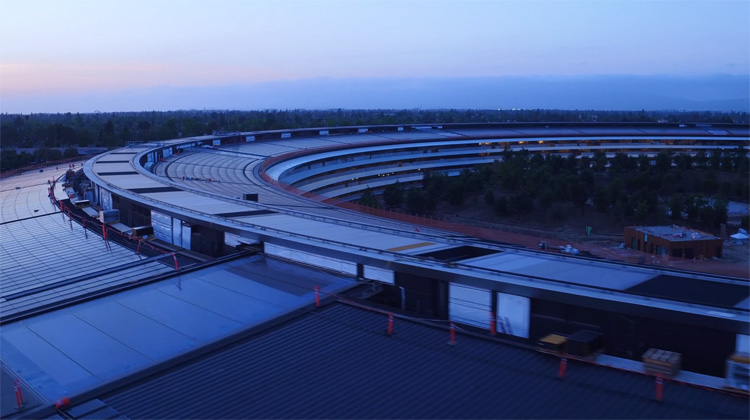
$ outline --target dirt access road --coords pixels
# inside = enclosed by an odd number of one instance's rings
[[[538,249],[541,241],[547,242],[549,252],[559,253],[558,247],[572,246],[580,251],[586,251],[597,257],[613,260],[658,267],[663,267],[750,279],[750,246],[737,244],[731,239],[724,242],[723,258],[711,260],[690,260],[665,256],[654,256],[630,249],[621,248],[625,228],[613,224],[609,218],[593,211],[588,211],[584,214],[571,212],[567,218],[553,227],[554,223],[537,223],[531,226],[528,221],[543,220],[544,214],[531,214],[508,223],[499,223],[492,220],[496,218],[480,205],[478,210],[462,210],[458,212],[439,205],[438,214],[442,227],[490,240]],[[586,226],[592,226],[591,235],[586,235]]]

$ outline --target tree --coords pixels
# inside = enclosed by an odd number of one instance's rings
[[[690,154],[686,153],[681,153],[674,157],[674,161],[678,169],[683,170],[683,171],[692,169],[693,158]]]
[[[707,200],[700,196],[692,196],[685,199],[685,211],[687,214],[687,220],[695,222],[699,220],[700,210],[708,204]]]
[[[709,159],[709,164],[712,169],[717,170],[715,169],[720,169],[722,161],[722,151],[719,149],[713,149],[711,152]]]
[[[406,195],[406,206],[409,213],[414,214],[424,214],[427,208],[426,201],[426,196],[424,192],[420,190],[416,189],[409,189]]]
[[[571,199],[571,195],[570,190],[572,183],[577,182],[577,177],[572,175],[569,177],[562,177],[562,176],[554,178],[554,193],[555,201],[563,202]]]
[[[74,147],[69,147],[64,150],[63,154],[63,158],[75,158],[79,156],[78,149]]]
[[[594,163],[594,171],[600,173],[605,171],[606,169],[607,160],[605,152],[601,150],[596,150],[593,157]]]
[[[733,195],[736,197],[740,197],[747,201],[748,190],[750,192],[750,184],[746,181],[735,181],[732,187]]]
[[[656,208],[656,222],[659,224],[663,224],[667,223],[668,218],[667,211],[667,206],[662,203],[659,203]]]
[[[433,199],[433,198],[426,194],[425,199],[425,213],[432,213],[436,210],[437,206],[437,200]]]
[[[107,136],[113,136],[115,133],[113,121],[109,120],[104,124],[103,129],[103,134]]]
[[[638,163],[638,168],[642,171],[649,169],[651,166],[650,162],[650,158],[646,155],[642,154],[639,154],[637,159]]]
[[[435,185],[431,185],[428,189],[423,190],[425,195],[426,200],[426,204],[434,203],[432,209],[436,208],[437,203],[440,199],[443,194],[441,190]]]
[[[77,129],[77,137],[76,142],[79,147],[86,147],[90,145],[93,141],[93,136],[91,132],[87,129]]]
[[[701,224],[706,227],[711,227],[715,219],[715,213],[714,208],[710,205],[702,205],[698,210],[698,219]]]
[[[578,168],[578,158],[580,155],[580,151],[578,150],[573,150],[568,155],[566,159],[566,170],[569,172],[575,172]],[[581,168],[584,169],[589,169],[587,168]]]
[[[0,169],[7,170],[27,166],[32,162],[33,158],[31,154],[24,152],[17,154],[15,150],[7,150],[0,154]]]
[[[2,144],[4,148],[11,147],[16,147],[20,145],[20,141],[21,137],[18,132],[17,129],[9,124],[3,124],[0,127],[0,139],[2,139]]]
[[[682,216],[681,214],[683,210],[684,204],[684,200],[681,194],[674,194],[670,197],[669,206],[669,210],[671,213],[671,218],[677,220],[681,220]]]
[[[714,200],[712,208],[713,208],[713,218],[710,223],[712,227],[717,228],[726,223],[728,219],[728,203],[724,200],[718,200]]]
[[[396,208],[401,206],[403,202],[403,190],[399,182],[397,182],[386,187],[383,192],[383,197],[386,207],[391,208]]]
[[[155,134],[156,138],[160,140],[166,140],[175,138],[179,137],[180,132],[175,118],[168,118],[164,123],[160,125]]]
[[[368,188],[363,192],[361,198],[360,196],[359,204],[364,206],[376,208],[380,207],[376,197],[375,196],[372,191]]]
[[[531,154],[529,150],[525,148],[522,148],[516,155],[515,159],[521,164],[522,169],[528,169],[530,161]]]
[[[622,197],[621,202],[623,206],[622,208],[624,217],[632,217],[635,213],[635,200],[631,199],[626,196],[627,197]]]
[[[194,118],[189,117],[182,120],[182,127],[183,135],[188,137],[192,136],[196,136],[204,134],[203,126]]]
[[[500,162],[495,168],[496,169],[495,174],[499,184],[505,190],[513,191],[520,189],[522,184],[523,170],[517,159],[513,158],[512,160]]]
[[[660,194],[666,196],[672,195],[676,188],[677,184],[677,176],[675,172],[671,171],[664,174],[661,179],[660,188]]]
[[[550,221],[555,222],[559,222],[565,219],[567,215],[561,203],[553,203],[553,205],[549,207],[545,213],[545,218]]]
[[[62,152],[57,149],[52,149],[43,147],[34,151],[33,157],[36,162],[44,162],[58,160],[62,159]]]
[[[579,167],[582,169],[590,169],[591,167],[592,160],[590,157],[586,156],[581,156],[579,163]]]
[[[422,180],[423,189],[427,190],[433,187],[439,192],[443,191],[448,180],[448,176],[440,171],[426,171],[423,176],[423,182]]]
[[[535,168],[539,168],[543,166],[545,163],[551,156],[544,158],[546,157],[544,155],[537,153],[532,156],[530,160],[531,166]],[[557,155],[552,155],[552,156],[556,156]]]
[[[595,186],[595,179],[594,172],[587,168],[582,170],[579,176],[580,180],[584,185],[587,191],[593,191]]]
[[[555,194],[552,188],[542,188],[541,191],[539,190],[536,191],[540,206],[546,208],[552,205],[555,201]]]
[[[559,174],[565,169],[566,165],[564,159],[559,155],[549,155],[545,160],[545,162],[550,169],[552,175],[554,176]]]
[[[121,144],[127,144],[127,142],[134,140],[129,127],[125,126],[120,132],[117,137],[118,137]]]
[[[463,202],[465,195],[466,187],[462,181],[458,179],[454,179],[449,182],[445,192],[445,198],[448,203],[455,206],[460,206]]]
[[[495,198],[494,193],[492,189],[488,189],[485,194],[484,197],[485,203],[490,206],[492,206],[495,200]]]
[[[658,171],[663,174],[669,170],[671,166],[672,159],[667,152],[662,151],[657,154],[655,161],[655,166]]]
[[[733,188],[732,183],[728,181],[725,181],[721,183],[719,191],[719,197],[723,199],[729,199],[731,196],[733,192]]]
[[[520,193],[515,195],[508,203],[509,210],[515,213],[525,212],[529,212],[533,210],[534,206],[534,202],[533,198],[529,193],[525,192]]]
[[[115,135],[114,123],[109,119],[101,128],[98,133],[98,138],[97,142],[99,146],[105,146],[111,148],[118,146],[118,140]]]
[[[639,200],[636,204],[635,216],[638,223],[642,223],[646,221],[649,213],[649,208],[648,203],[644,200]]]
[[[708,157],[705,152],[705,151],[702,150],[697,153],[693,159],[694,165],[698,168],[704,168],[706,165],[708,161]]]
[[[716,174],[712,171],[707,174],[703,180],[701,187],[702,192],[709,195],[716,193],[720,189],[720,184],[716,177]]]
[[[574,182],[571,186],[571,197],[574,205],[579,208],[583,209],[589,195],[586,189],[584,182],[580,181]]]
[[[750,160],[748,159],[747,152],[748,152],[741,144],[732,150],[732,154],[733,164],[734,170],[740,173],[747,173],[750,169]]]
[[[606,213],[609,208],[609,200],[606,191],[603,189],[597,189],[593,197],[593,202],[595,207],[598,212],[602,213]]]
[[[494,212],[500,216],[504,216],[508,214],[508,202],[507,197],[503,195],[495,199],[492,207]]]
[[[729,153],[725,153],[722,155],[722,159],[721,166],[722,170],[726,172],[730,172],[733,170],[734,164],[734,160],[733,156]]]
[[[628,156],[627,154],[621,152],[617,152],[611,162],[610,167],[610,172],[615,173],[620,173],[634,171],[637,167],[637,160]]]

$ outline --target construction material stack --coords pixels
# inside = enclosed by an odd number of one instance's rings
[[[681,354],[674,352],[659,349],[651,348],[642,355],[644,371],[648,374],[663,377],[675,377],[681,368]]]

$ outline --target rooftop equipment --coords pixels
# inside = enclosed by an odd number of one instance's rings
[[[138,239],[143,238],[147,236],[153,236],[154,234],[154,230],[153,226],[147,225],[145,226],[133,227],[131,230],[131,234],[134,238]]]
[[[83,208],[91,206],[89,200],[87,200],[83,199],[85,200],[81,200],[75,201],[73,202],[74,206],[78,208]]]
[[[750,393],[750,354],[741,352],[732,355],[726,362],[725,388],[734,391],[739,391],[745,394]]]
[[[586,358],[594,356],[602,349],[602,334],[597,332],[586,330],[581,330],[567,337],[565,344],[566,353],[576,356]]]
[[[102,223],[108,224],[112,224],[120,222],[119,215],[119,210],[113,209],[111,210],[100,210],[99,214],[99,218]]]

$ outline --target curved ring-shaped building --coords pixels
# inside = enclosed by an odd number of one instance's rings
[[[89,200],[104,209],[118,209],[120,221],[130,227],[152,225],[156,238],[174,246],[209,255],[221,255],[227,247],[244,243],[261,249],[264,253],[341,273],[378,285],[383,301],[434,319],[450,320],[481,329],[492,328],[521,340],[534,340],[559,330],[594,329],[604,334],[608,353],[631,358],[642,354],[643,346],[658,347],[665,342],[659,331],[682,331],[686,337],[698,329],[719,338],[711,356],[689,362],[696,371],[720,371],[724,358],[750,335],[750,297],[745,279],[549,254],[491,242],[438,229],[368,215],[330,204],[355,199],[368,188],[376,191],[393,182],[419,183],[425,170],[438,170],[450,173],[502,158],[503,151],[525,149],[531,153],[592,155],[601,150],[610,158],[617,152],[654,155],[662,151],[691,153],[750,146],[749,127],[736,125],[622,124],[450,124],[323,128],[222,134],[135,145],[98,156],[85,164],[85,173],[94,185]],[[690,343],[678,343],[674,346],[689,353]],[[634,322],[626,325],[616,320],[626,317]],[[695,292],[715,289],[718,294]]]

